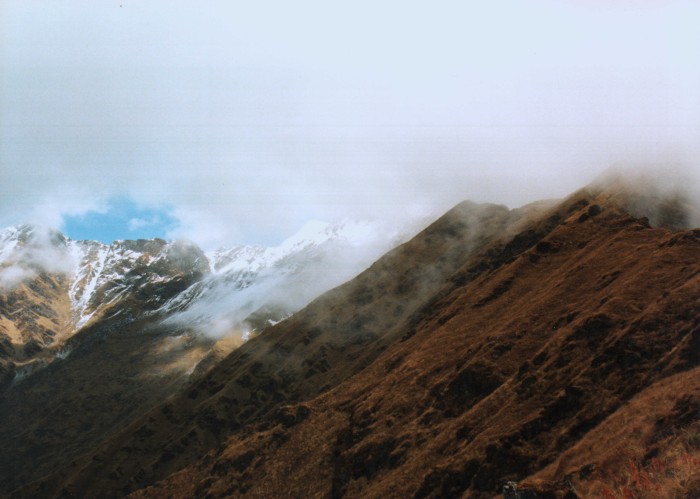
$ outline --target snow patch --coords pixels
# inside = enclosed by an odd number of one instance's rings
[[[109,247],[100,243],[82,241],[73,244],[74,252],[78,255],[82,255],[74,272],[73,281],[69,290],[69,296],[71,300],[73,314],[76,319],[76,329],[80,328],[86,324],[95,313],[87,311],[102,276],[109,251]]]

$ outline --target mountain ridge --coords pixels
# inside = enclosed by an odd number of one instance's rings
[[[316,299],[308,308],[265,332],[237,350],[184,393],[154,411],[73,468],[26,490],[82,495],[108,490],[119,495],[134,491],[135,497],[252,496],[287,494],[310,496],[490,497],[511,481],[520,481],[545,466],[625,404],[637,392],[674,373],[693,369],[692,344],[696,300],[678,301],[677,283],[686,283],[682,295],[700,292],[696,277],[688,281],[681,262],[699,269],[697,248],[700,231],[673,232],[649,227],[648,221],[630,216],[614,192],[581,190],[554,207],[519,216],[520,223],[506,224],[510,210],[495,208],[482,221],[502,237],[487,238],[470,254],[460,244],[460,206],[415,238],[378,261],[357,279]],[[431,254],[437,263],[454,254],[450,269],[436,276],[435,284],[396,321],[377,300],[411,296],[429,273],[414,264]],[[639,319],[635,301],[648,304],[656,289],[638,285],[647,282],[646,271],[661,263],[652,280],[666,294],[673,314],[668,318],[653,311]],[[637,355],[625,342],[641,340],[629,325],[651,322],[660,326],[652,330],[637,364],[623,359]],[[647,367],[678,333],[680,348],[668,350],[673,366],[657,373]],[[369,325],[381,326],[387,318],[396,327],[377,336]],[[575,476],[578,488],[602,487]],[[374,279],[385,274],[391,289]],[[681,330],[676,329],[675,317],[684,317]],[[575,355],[591,360],[579,367]],[[610,258],[618,252],[633,258]],[[634,381],[626,388],[620,377]],[[596,390],[606,396],[597,401]],[[462,361],[456,352],[468,353]]]
[[[514,210],[498,205],[461,203],[407,242],[390,251],[355,278],[319,296],[299,312],[267,328],[164,397],[134,411],[128,421],[73,451],[71,463],[59,463],[46,456],[34,482],[28,473],[5,487],[17,497],[54,496],[165,497],[301,495],[305,496],[474,497],[574,497],[625,494],[626,489],[644,492],[646,485],[633,477],[653,477],[668,497],[700,490],[700,477],[683,463],[700,459],[692,408],[700,407],[697,346],[700,323],[700,252],[700,229],[679,229],[694,217],[685,215],[685,200],[592,185],[558,202],[536,203]],[[683,480],[682,485],[652,472],[661,465]],[[600,451],[606,427],[614,432],[611,450]],[[638,412],[650,401],[659,401],[643,419]],[[643,210],[656,214],[651,218],[670,227],[653,227]],[[140,352],[125,338],[129,356]],[[628,421],[636,423],[631,434],[624,432]]]
[[[640,474],[650,462],[649,451],[679,474],[685,460],[697,460],[699,448],[677,441],[684,432],[698,430],[692,407],[700,407],[697,347],[700,294],[700,230],[674,232],[653,228],[613,206],[607,194],[577,193],[556,222],[553,215],[544,220],[544,234],[533,228],[535,237],[513,255],[502,250],[503,261],[486,272],[474,273],[468,263],[410,325],[399,346],[382,354],[369,367],[317,398],[281,409],[247,431],[235,432],[224,444],[157,485],[136,493],[132,497],[256,496],[286,494],[313,497],[491,497],[502,489],[516,497],[588,497],[630,488],[649,496],[651,491],[625,475],[629,461]],[[617,430],[609,453],[603,443],[608,436],[597,428],[623,418],[638,419],[627,401],[662,394],[669,402],[655,408],[638,434]],[[700,492],[700,478],[695,471],[680,485],[657,478],[666,489],[659,495]],[[618,251],[633,257],[623,261],[608,256]],[[508,300],[512,316],[502,314],[502,300]],[[552,268],[552,277],[544,279],[541,266]],[[657,390],[670,382],[676,392]],[[587,255],[575,258],[576,264],[569,267],[569,255]],[[668,437],[658,438],[660,422]],[[657,290],[664,295],[660,303],[653,299]],[[674,411],[680,411],[681,419],[671,419]],[[520,233],[524,242],[534,233]],[[461,362],[454,351],[466,352]],[[563,453],[579,443],[575,453]],[[597,269],[595,280],[587,267]],[[641,314],[635,302],[646,305]],[[511,311],[522,306],[525,314]],[[655,370],[658,355],[664,359]]]
[[[459,244],[448,244],[443,240],[445,236],[457,242],[479,241],[479,231],[485,231],[482,243],[474,243],[478,247],[496,235],[504,225],[518,220],[521,214],[516,210],[514,215],[503,206],[462,203],[425,230],[419,240],[412,240],[392,251],[354,280],[313,301],[301,316],[297,313],[284,322],[270,328],[232,353],[230,357],[213,368],[210,375],[197,382],[180,397],[166,406],[153,410],[129,428],[136,439],[153,439],[159,435],[171,442],[166,447],[176,449],[184,445],[195,455],[210,446],[228,430],[258,417],[285,400],[321,391],[363,368],[381,351],[385,329],[408,317],[416,305],[420,303],[440,285],[444,276],[452,273],[461,260],[464,248]],[[115,441],[116,448],[93,458],[100,463],[107,457],[120,470],[117,475],[146,478],[144,469],[133,469],[126,451]],[[361,312],[364,303],[369,308],[377,292],[372,278],[363,281],[362,275],[372,276],[376,272],[383,276],[394,291],[376,295],[379,300],[386,296],[388,309],[385,315]],[[154,439],[154,446],[150,451],[157,461],[152,463],[156,473],[166,472],[179,460],[175,454],[162,461],[158,459],[163,444]],[[333,302],[349,294],[359,309],[332,306]],[[238,397],[252,401],[250,406],[243,404],[235,419],[230,412]],[[419,263],[428,255],[437,267],[426,273]],[[322,328],[303,326],[316,318],[318,314],[326,319]],[[391,304],[395,291],[409,300],[397,306]],[[225,384],[233,391],[231,395],[215,395]],[[396,270],[393,260],[402,267],[398,283],[394,278]],[[124,491],[121,487],[105,486],[105,490]],[[174,427],[184,422],[189,429],[178,430]],[[283,339],[276,339],[276,333],[281,327]],[[342,330],[333,331],[344,322]],[[259,344],[250,351],[248,345]],[[409,254],[412,258],[404,259],[403,254]],[[376,347],[368,352],[368,344]],[[182,431],[182,438],[174,436]]]

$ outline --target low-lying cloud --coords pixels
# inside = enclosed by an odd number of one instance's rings
[[[12,289],[19,284],[37,276],[35,269],[26,267],[21,265],[14,265],[12,266],[0,269],[0,291],[7,291]]]
[[[622,202],[633,216],[648,218],[652,226],[659,226],[675,229],[686,229],[700,227],[700,171],[676,164],[670,159],[663,163],[637,162],[633,164],[619,164],[609,169],[592,184],[604,187],[622,187],[627,196]]]
[[[368,224],[348,224],[338,227],[312,222],[277,248],[254,248],[235,259],[240,265],[225,261],[222,269],[213,268],[215,272],[163,306],[163,312],[178,311],[169,315],[163,322],[168,325],[192,329],[209,337],[218,338],[231,334],[246,335],[255,330],[259,330],[297,311],[324,292],[352,278],[370,265],[387,251],[410,236],[422,227],[422,219],[400,229]],[[335,230],[343,233],[328,237]],[[328,238],[314,243],[319,236]]]
[[[10,239],[0,238],[0,291],[9,291],[20,284],[36,277],[42,273],[56,273],[71,274],[75,269],[77,263],[74,257],[67,249],[61,235],[48,228],[39,226],[33,227],[24,226],[17,228],[8,229],[3,235]]]
[[[59,228],[65,216],[101,209],[109,198],[126,197],[141,205],[168,210],[176,222],[169,236],[189,238],[207,249],[247,242],[276,244],[309,219],[373,218],[392,222],[409,212],[437,214],[464,199],[520,205],[532,200],[562,196],[587,183],[613,163],[623,160],[660,160],[671,155],[695,170],[700,162],[700,68],[697,63],[699,5],[680,1],[636,3],[633,10],[626,2],[569,2],[497,0],[489,2],[356,2],[344,5],[312,1],[263,3],[207,2],[205,6],[176,2],[80,2],[72,0],[49,6],[38,2],[7,2],[0,24],[0,226],[36,220]]]

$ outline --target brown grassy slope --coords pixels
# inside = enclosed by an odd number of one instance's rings
[[[573,488],[583,497],[624,497],[625,493],[650,499],[687,498],[700,497],[700,366],[662,379],[642,391],[543,470],[520,485],[526,488],[528,483],[551,483],[568,476]],[[588,470],[585,474],[579,470]]]
[[[401,324],[409,320],[465,261],[499,239],[513,233],[528,215],[544,210],[540,204],[519,210],[509,210],[502,206],[462,203],[411,241],[391,252],[354,280],[327,293],[290,319],[266,331],[237,350],[206,376],[183,393],[150,412],[122,433],[80,461],[57,474],[17,494],[26,495],[46,495],[64,491],[78,496],[117,495],[151,484],[188,465],[219,444],[230,434],[255,421],[282,404],[308,400],[333,387],[370,364],[385,348],[399,340],[406,330]]]
[[[66,289],[68,281],[64,275],[43,273],[9,290],[0,290],[0,393],[8,387],[18,370],[29,369],[32,362],[37,366],[42,364],[42,355],[48,348],[60,348],[63,339],[71,332],[70,323],[71,319],[70,302]]]
[[[233,435],[223,446],[154,487],[139,492],[135,497],[344,497],[493,497],[508,480],[520,480],[538,472],[554,483],[577,471],[601,468],[609,462],[606,425],[622,429],[614,444],[635,443],[638,456],[672,453],[672,435],[691,432],[698,408],[698,338],[700,334],[700,230],[673,233],[653,228],[617,209],[604,194],[584,202],[585,192],[566,202],[565,219],[540,242],[477,273],[474,262],[462,268],[404,332],[404,340],[392,346],[358,374],[312,401],[279,409],[274,415]],[[645,433],[627,438],[624,428],[634,431],[646,412],[652,415],[662,438]],[[653,401],[666,396],[664,404]],[[684,491],[692,493],[690,481]]]

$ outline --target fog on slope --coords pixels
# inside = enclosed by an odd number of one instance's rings
[[[69,252],[65,244],[65,239],[60,233],[43,226],[25,226],[13,227],[0,231],[0,291],[6,292],[18,285],[36,277],[43,272],[67,274],[73,272],[77,263],[75,256]]]
[[[427,220],[413,219],[401,225],[390,226],[367,222],[345,222],[337,224],[314,221],[308,223],[277,247],[241,246],[219,249],[205,255],[193,244],[182,240],[171,244],[161,240],[117,241],[110,246],[88,241],[74,242],[55,230],[39,226],[23,225],[0,230],[0,293],[10,292],[19,284],[28,283],[42,273],[61,274],[68,277],[65,291],[70,299],[77,330],[87,324],[98,308],[111,304],[129,290],[170,279],[195,271],[194,264],[204,275],[152,312],[176,329],[186,329],[217,338],[232,334],[242,336],[282,319],[301,308],[318,295],[352,278],[390,249],[420,230]]]
[[[700,228],[700,169],[674,164],[671,160],[664,163],[654,163],[648,162],[619,163],[609,168],[593,182],[592,186],[609,189],[621,196],[619,200],[631,214],[637,217],[647,217],[652,226],[661,226],[673,229],[683,229]]]
[[[191,328],[200,333],[215,338],[233,334],[247,339],[250,334],[284,318],[300,309],[322,293],[354,277],[390,249],[405,240],[422,227],[422,221],[404,225],[401,229],[366,223],[347,222],[337,225],[320,222],[309,222],[296,234],[286,240],[278,247],[266,248],[258,246],[239,247],[231,250],[220,250],[209,255],[213,273],[164,305],[158,312],[167,316],[163,323],[180,328]]]

